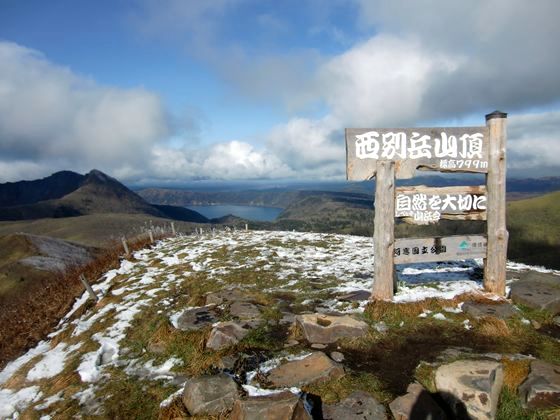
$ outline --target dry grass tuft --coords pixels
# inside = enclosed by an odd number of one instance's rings
[[[181,396],[176,396],[170,404],[164,407],[161,407],[158,416],[158,420],[180,420],[189,418],[188,413],[181,400]]]
[[[478,322],[476,328],[477,328],[477,332],[484,336],[491,337],[507,337],[511,335],[511,331],[504,320],[493,317],[482,317]]]
[[[502,363],[504,371],[504,387],[508,388],[512,393],[517,392],[517,389],[521,383],[525,380],[530,371],[530,360],[511,360],[507,358],[502,359]]]

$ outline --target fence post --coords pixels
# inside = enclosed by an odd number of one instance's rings
[[[176,232],[174,224],[174,222],[171,222],[171,227],[172,235],[175,236],[176,236]]]
[[[248,231],[248,225],[246,222],[245,227],[245,231]]]
[[[375,202],[374,231],[374,283],[372,293],[372,298],[378,300],[388,300],[392,299],[394,291],[394,227],[395,205],[395,163],[391,161],[378,161],[376,179]]]
[[[121,238],[123,247],[126,255],[128,256],[129,254],[129,250],[125,237],[123,237]]]
[[[484,287],[486,291],[504,296],[505,292],[508,233],[506,226],[506,126],[507,114],[499,111],[494,111],[493,113],[486,115],[486,121],[489,132],[489,153],[488,172],[486,176],[487,200],[487,257],[484,262]]]
[[[152,230],[149,230],[149,238],[151,243],[155,242],[154,241],[154,239],[153,235]]]
[[[90,296],[96,303],[99,299],[87,281],[84,275],[85,274],[80,274],[79,278],[82,283]]]

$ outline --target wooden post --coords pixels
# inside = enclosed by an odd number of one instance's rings
[[[175,236],[176,236],[175,225],[174,227],[174,222],[171,222],[171,227],[172,235]]]
[[[504,296],[505,292],[506,269],[508,234],[506,227],[506,126],[507,113],[496,111],[486,116],[486,121],[489,131],[489,157],[488,172],[486,176],[487,192],[487,257],[484,264],[484,287],[486,291]]]
[[[379,161],[377,166],[375,200],[374,235],[374,282],[372,294],[372,299],[381,300],[389,300],[393,298],[394,284],[394,226],[395,204],[395,163],[391,161]]]
[[[122,244],[126,255],[128,256],[129,254],[129,250],[125,237],[122,237]]]
[[[149,238],[151,243],[155,242],[154,241],[154,239],[153,235],[152,230],[149,230]]]
[[[245,231],[248,231],[248,224],[245,224]]]
[[[96,303],[99,299],[87,281],[84,275],[85,274],[80,274],[79,278],[82,283],[90,296]]]

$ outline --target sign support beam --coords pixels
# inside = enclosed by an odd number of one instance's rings
[[[486,177],[487,195],[487,239],[487,257],[484,264],[484,287],[486,291],[504,296],[505,294],[506,269],[508,234],[506,227],[506,125],[507,113],[496,111],[486,116],[486,121],[489,131],[489,165]]]
[[[392,300],[394,291],[394,225],[395,203],[395,162],[391,161],[383,160],[378,162],[377,166],[375,200],[374,233],[374,253],[375,263],[374,282],[372,294],[372,298],[378,300]]]

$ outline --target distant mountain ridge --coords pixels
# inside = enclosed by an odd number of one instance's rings
[[[70,171],[58,172],[48,177],[39,180],[0,184],[0,220],[26,220],[44,218],[59,218],[104,213],[142,214],[190,222],[207,223],[208,219],[196,212],[180,207],[152,205],[115,179],[95,169],[85,175],[81,175]]]

